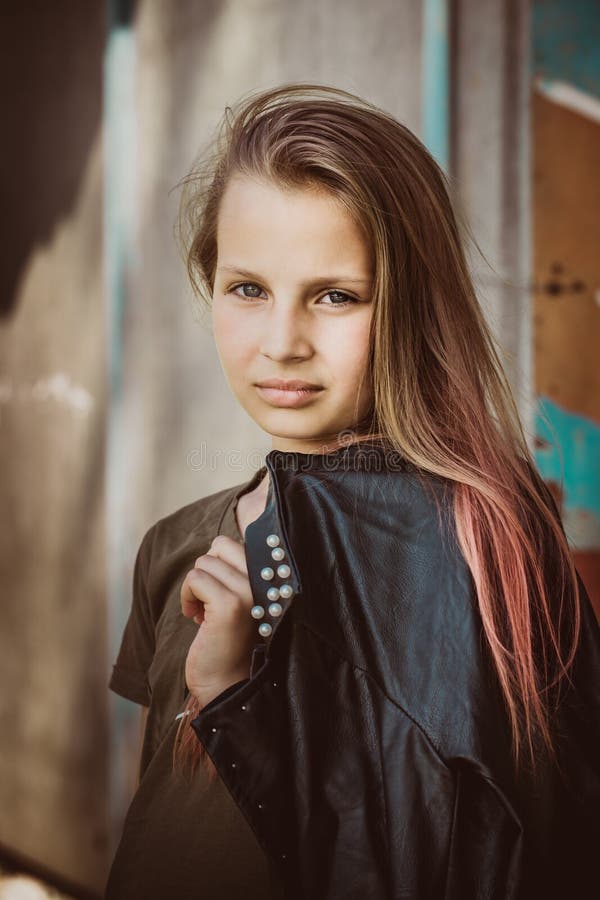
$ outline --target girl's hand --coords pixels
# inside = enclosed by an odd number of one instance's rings
[[[253,603],[243,544],[224,535],[217,535],[212,542],[209,551],[196,560],[194,568],[187,573],[180,592],[182,613],[200,626],[188,652],[185,668],[185,679],[190,692],[200,699],[242,679],[249,677],[252,652],[256,639],[256,623],[250,614]]]

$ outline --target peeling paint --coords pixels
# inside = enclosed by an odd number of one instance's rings
[[[596,122],[600,122],[600,99],[569,84],[558,80],[554,81],[538,78],[534,81],[534,89],[552,101]]]
[[[537,467],[545,481],[556,483],[562,496],[563,520],[570,542],[579,550],[600,550],[600,423],[563,408],[548,397],[540,395],[538,399],[538,410],[535,421],[535,435],[540,445],[534,450]]]
[[[0,379],[0,404],[16,403],[24,403],[32,400],[42,402],[54,400],[81,416],[87,416],[92,412],[95,402],[93,395],[80,385],[76,384],[69,375],[63,372],[58,372],[46,377],[40,378],[32,383],[25,383],[15,384],[11,378]]]

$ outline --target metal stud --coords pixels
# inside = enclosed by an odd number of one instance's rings
[[[259,633],[263,637],[269,637],[272,631],[272,627],[269,623],[261,623],[258,629]]]
[[[278,535],[273,533],[268,535],[266,539],[267,546],[274,548],[280,544],[280,539]]]
[[[282,608],[281,604],[274,602],[269,605],[268,610],[269,614],[273,617],[279,617],[282,613]]]
[[[281,561],[285,556],[285,550],[281,547],[275,547],[271,552],[271,557],[276,561]]]
[[[268,589],[266,595],[268,600],[272,602],[278,600],[280,595],[279,588],[273,586]]]
[[[265,580],[269,580],[273,579],[274,575],[274,570],[269,567],[265,567],[260,571],[261,578]]]
[[[279,589],[281,598],[288,599],[293,595],[294,591],[293,587],[288,584],[282,584]]]
[[[255,619],[259,619],[264,617],[265,611],[263,607],[259,605],[254,605],[251,610],[251,616]]]

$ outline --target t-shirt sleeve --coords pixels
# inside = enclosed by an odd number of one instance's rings
[[[147,674],[155,652],[155,633],[148,589],[148,575],[153,532],[153,526],[145,534],[138,549],[134,565],[132,585],[132,603],[128,619],[125,626],[119,650],[108,685],[110,689],[121,696],[145,706],[150,706],[150,690]]]

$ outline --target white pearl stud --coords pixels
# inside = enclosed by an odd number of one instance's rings
[[[285,550],[281,547],[275,547],[271,552],[271,557],[276,561],[281,561],[285,555]]]
[[[259,605],[254,605],[251,610],[251,616],[256,619],[264,618],[265,611],[263,607]]]
[[[274,570],[269,567],[264,567],[260,573],[261,577],[265,580],[269,580],[273,579],[274,575]]]
[[[269,605],[268,610],[269,614],[273,617],[279,617],[282,613],[282,605],[276,602],[274,602]]]
[[[291,572],[290,567],[286,564],[281,564],[277,569],[277,575],[281,578],[288,578]]]
[[[293,595],[294,591],[292,586],[288,584],[282,584],[279,589],[281,598],[288,599]]]
[[[276,587],[270,587],[266,593],[267,599],[270,601],[275,601],[279,599],[280,593],[279,589]]]
[[[271,634],[272,630],[272,626],[268,623],[261,623],[258,629],[260,636],[267,637]]]
[[[274,534],[267,535],[266,541],[267,545],[272,548],[277,547],[280,543],[280,539],[278,535]]]

